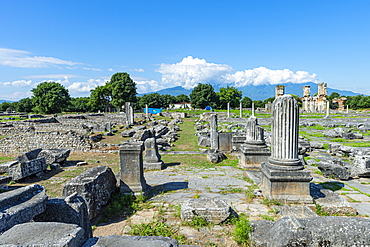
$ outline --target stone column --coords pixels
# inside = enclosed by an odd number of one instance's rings
[[[309,203],[313,202],[311,195],[310,197],[309,183],[312,179],[309,171],[305,171],[301,161],[298,156],[298,138],[299,112],[298,104],[292,95],[283,95],[275,99],[273,103],[271,121],[272,119],[271,132],[271,156],[268,160],[268,163],[263,163],[261,166],[262,177],[261,184],[261,188],[265,196],[270,199],[276,199],[288,202]]]
[[[227,118],[230,118],[230,103],[227,103]]]
[[[210,117],[210,135],[211,149],[219,149],[218,131],[217,116],[216,114],[212,114]]]
[[[242,118],[242,111],[243,107],[242,109],[242,103],[240,101],[240,118]]]
[[[256,117],[250,117],[246,123],[245,131],[246,129],[245,143],[240,146],[240,165],[245,168],[252,167],[260,167],[261,162],[266,162],[271,154],[270,150],[265,143],[264,136],[264,130],[258,123]]]
[[[134,125],[134,118],[133,103],[131,102],[125,102],[125,110],[127,121],[127,125]]]
[[[329,101],[327,101],[326,104],[326,114],[325,118],[329,118],[330,111],[329,106]]]
[[[120,153],[120,170],[116,177],[118,184],[120,188],[120,192],[124,194],[131,194],[138,195],[141,193],[145,194],[145,193],[148,188],[148,186],[144,177],[143,168],[143,156],[142,158],[143,150],[143,144],[142,140],[137,142],[133,142],[120,146],[119,155]]]
[[[149,118],[148,106],[146,103],[146,120],[150,119]]]
[[[252,117],[255,117],[255,111],[254,104],[252,101]]]
[[[346,109],[347,107],[346,111],[347,109],[347,115],[349,112],[349,108],[347,104]]]

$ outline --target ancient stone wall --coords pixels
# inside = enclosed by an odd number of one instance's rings
[[[71,131],[67,132],[61,132],[56,131],[52,132],[36,132],[24,134],[17,134],[9,136],[0,140],[0,152],[14,153],[23,152],[27,152],[31,150],[39,148],[48,149],[66,148],[75,151],[87,151],[91,149],[91,145],[88,140],[88,136],[75,133]]]

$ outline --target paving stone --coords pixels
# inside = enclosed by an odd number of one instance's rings
[[[353,199],[354,200],[364,202],[370,202],[370,197],[366,195],[362,194],[348,194],[347,196]]]

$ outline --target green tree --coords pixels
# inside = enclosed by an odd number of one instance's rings
[[[0,104],[0,111],[6,111],[11,108],[12,108],[12,104],[9,102],[4,102]]]
[[[238,107],[240,103],[240,99],[242,98],[242,92],[236,89],[235,87],[228,86],[225,88],[220,88],[220,92],[218,93],[217,93],[219,100],[219,108],[224,109],[228,108],[227,107],[227,103],[230,103],[230,106],[236,108],[234,107]]]
[[[216,94],[212,85],[208,84],[204,84],[200,83],[193,89],[190,95],[191,103],[192,107],[194,108],[198,108],[203,109],[207,106],[212,106],[210,107],[216,108],[218,104],[218,98]]]
[[[256,100],[258,101],[253,101],[255,109],[256,108],[264,108],[265,106],[263,101],[261,100]]]
[[[164,104],[162,107],[167,108],[169,107],[176,102],[176,97],[168,94],[164,94],[166,95],[162,95]]]
[[[107,111],[107,110],[112,99],[112,94],[110,89],[109,86],[105,85],[103,86],[99,86],[94,89],[91,90],[90,99],[88,103],[89,107],[93,110],[92,111],[100,110],[103,111]]]
[[[246,96],[244,97],[243,98],[241,102],[242,102],[242,107],[245,108],[251,108],[252,106],[252,99]]]
[[[263,101],[265,105],[269,103],[272,103],[275,99],[275,97],[272,97],[268,98]]]
[[[19,100],[16,110],[18,112],[25,112],[29,113],[33,110],[31,109],[35,106],[32,104],[32,100],[29,98],[24,98],[20,100]]]
[[[70,112],[87,112],[91,111],[91,108],[89,106],[90,99],[87,97],[79,97],[77,98],[71,98],[70,105],[67,111]]]
[[[33,111],[41,113],[51,114],[60,112],[67,107],[70,101],[70,96],[68,91],[65,87],[58,83],[54,82],[42,82],[35,88],[31,90],[33,94],[31,99],[34,106]]]
[[[291,95],[295,98],[299,107],[302,107],[302,102],[298,95],[290,94]]]
[[[175,103],[177,103],[190,102],[190,100],[189,96],[188,96],[184,94],[179,94],[181,95],[176,96],[176,100]]]
[[[165,103],[164,99],[160,94],[156,93],[152,93],[150,94],[146,94],[140,97],[138,104],[139,104],[140,108],[145,108],[146,104],[151,108],[159,108],[164,107]]]
[[[125,102],[136,102],[136,93],[137,95],[136,87],[136,83],[131,79],[129,74],[125,73],[115,73],[111,78],[111,79],[106,85],[109,89],[111,91],[112,99],[111,103],[114,106],[118,109],[121,109]]]
[[[332,92],[329,97],[328,95],[327,98],[330,102],[335,98],[340,98],[340,94],[336,92]]]

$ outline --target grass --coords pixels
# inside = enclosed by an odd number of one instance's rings
[[[182,119],[183,123],[180,126],[180,130],[178,133],[178,140],[176,140],[175,145],[173,148],[174,151],[199,151],[197,136],[194,135],[195,129],[194,123],[195,118],[186,118]]]
[[[200,216],[195,216],[189,221],[183,221],[182,224],[183,225],[189,226],[194,228],[199,231],[201,228],[206,227],[210,228],[210,227],[214,225],[213,223],[207,221],[207,220]]]
[[[235,222],[235,228],[232,234],[233,238],[233,239],[238,245],[245,246],[249,246],[251,245],[249,237],[252,228],[250,225],[249,220],[246,215],[242,214],[237,218],[237,219]]]
[[[129,225],[132,229],[130,232],[131,235],[142,236],[162,236],[171,238],[176,239],[179,243],[181,245],[191,244],[191,242],[189,242],[185,236],[179,233],[179,228],[168,225],[163,218],[159,218],[154,220],[149,223],[143,223],[135,225]]]
[[[282,205],[281,201],[275,199],[271,199],[265,198],[261,201],[261,204],[268,205],[266,206],[278,205],[276,206]]]

